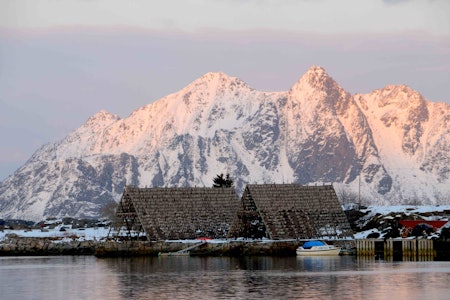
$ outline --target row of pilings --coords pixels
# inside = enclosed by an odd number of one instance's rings
[[[371,258],[373,257],[385,260],[406,261],[419,261],[442,260],[450,260],[450,241],[435,240],[423,238],[411,238],[405,239],[399,238],[397,239],[361,239],[355,240],[356,248],[356,253],[358,257],[367,258]]]

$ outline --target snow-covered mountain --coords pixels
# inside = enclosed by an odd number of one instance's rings
[[[234,180],[237,191],[241,193],[247,183],[282,183],[295,182],[301,184],[334,183],[342,202],[361,199],[364,204],[450,204],[450,105],[427,101],[417,92],[406,86],[389,86],[365,95],[351,95],[340,87],[321,67],[312,66],[288,92],[264,92],[255,90],[239,79],[220,73],[208,73],[177,92],[136,110],[124,119],[102,110],[61,141],[43,146],[15,173],[0,184],[0,218],[17,218],[39,220],[48,217],[87,217],[100,216],[102,207],[113,201],[118,201],[126,184],[141,186],[212,186],[212,179],[219,173],[229,173]]]

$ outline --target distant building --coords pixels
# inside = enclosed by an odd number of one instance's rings
[[[230,188],[213,188],[197,187],[175,188],[139,188],[131,186],[126,186],[116,212],[117,223],[115,228],[121,228],[122,232],[129,236],[145,236],[147,240],[167,240],[206,238],[216,239],[221,238],[226,238],[235,213],[239,206],[239,199],[234,189]]]
[[[328,238],[332,239],[352,237],[353,233],[349,223],[343,211],[332,185],[314,186],[302,186],[294,184],[267,184],[259,185],[253,184],[247,186],[242,197],[241,207],[237,212],[228,237],[268,238],[273,239],[313,239]]]

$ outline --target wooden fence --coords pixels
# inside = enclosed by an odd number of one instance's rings
[[[417,239],[360,239],[356,241],[357,257],[367,257],[382,258],[386,260],[421,261],[433,260],[436,255],[433,245],[433,240],[427,239],[422,239]]]

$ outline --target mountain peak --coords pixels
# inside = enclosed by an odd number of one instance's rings
[[[190,84],[188,87],[190,89],[193,87],[199,88],[197,87],[215,87],[218,89],[226,89],[233,86],[238,86],[245,87],[249,89],[253,89],[248,86],[245,82],[238,78],[230,76],[222,72],[208,72]]]
[[[91,125],[101,123],[111,123],[120,120],[120,118],[118,115],[112,114],[105,110],[101,110],[87,120],[86,125]]]
[[[338,85],[334,79],[328,75],[324,68],[318,66],[312,65],[307,71],[294,85],[291,89],[291,93],[295,94],[299,92],[302,93],[315,94],[317,91],[319,94],[324,93],[329,95],[344,92],[342,88]]]
[[[405,94],[409,95],[417,93],[419,93],[413,89],[409,86],[404,84],[390,84],[381,89],[383,90],[382,91],[390,93],[393,92],[399,94]]]
[[[380,95],[379,104],[381,106],[385,106],[395,104],[402,108],[409,107],[414,107],[424,105],[425,100],[421,94],[413,89],[407,85],[402,84],[400,85],[394,85],[390,84],[379,90],[376,90],[375,93]]]
[[[229,82],[235,80],[236,78],[230,76],[223,72],[208,72],[197,79],[192,83],[197,84],[205,84],[203,83],[209,84],[213,82]]]
[[[302,77],[300,80],[301,81],[309,83],[311,86],[320,88],[327,84],[327,83],[331,81],[334,82],[334,81],[327,73],[323,67],[312,65]]]
[[[225,79],[230,80],[232,77],[223,72],[219,72],[221,71],[217,72],[209,72],[200,77],[200,79],[206,80],[221,79]]]
[[[308,74],[308,75],[323,76],[328,76],[325,69],[324,68],[320,66],[312,65],[307,71],[305,75]]]

